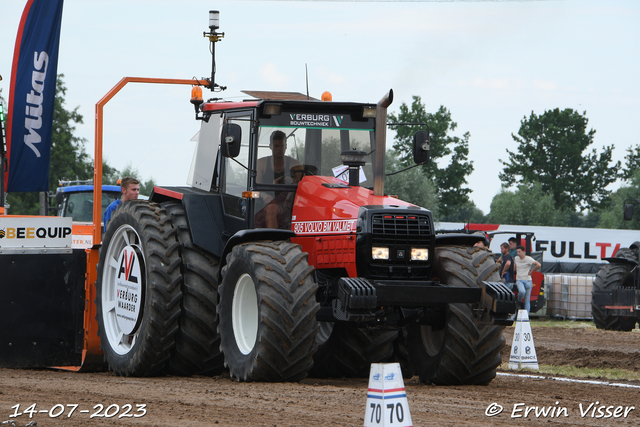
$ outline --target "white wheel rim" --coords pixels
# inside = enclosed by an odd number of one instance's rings
[[[329,338],[334,328],[334,322],[325,322],[321,321],[318,322],[319,328],[318,332],[316,336],[316,344],[320,345],[324,344]]]
[[[249,354],[255,346],[258,330],[258,311],[257,294],[255,288],[254,282],[250,275],[244,273],[238,280],[234,292],[232,306],[232,326],[237,346],[241,353],[245,355]]]
[[[124,355],[130,352],[136,342],[140,328],[138,328],[130,334],[124,334],[118,323],[116,315],[116,278],[119,267],[119,258],[122,250],[127,246],[138,247],[139,253],[143,253],[140,247],[141,240],[140,237],[134,228],[128,225],[124,225],[117,229],[112,238],[104,260],[101,295],[102,315],[106,338],[114,352],[120,355]],[[142,316],[142,309],[144,305],[142,302],[140,316]],[[143,259],[143,264],[147,263]],[[142,283],[143,288],[146,285]]]

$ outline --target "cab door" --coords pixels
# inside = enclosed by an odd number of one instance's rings
[[[253,117],[251,111],[227,113],[224,122],[240,125],[242,135],[239,155],[235,158],[223,157],[222,160],[220,182],[220,191],[222,198],[225,223],[225,229],[224,234],[227,239],[240,230],[248,229],[248,220],[251,208],[249,199],[242,198],[242,192],[249,189],[249,172],[251,168],[250,161],[253,155],[252,143],[253,137]]]

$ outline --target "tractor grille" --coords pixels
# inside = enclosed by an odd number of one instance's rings
[[[429,217],[425,215],[417,215],[411,214],[407,215],[385,214],[376,214],[372,216],[372,241],[373,245],[409,245],[426,247],[431,243],[432,235],[432,231],[430,225]]]

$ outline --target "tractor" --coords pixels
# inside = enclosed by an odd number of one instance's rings
[[[293,93],[245,92],[254,99],[234,103],[216,99],[205,102],[197,85],[191,99],[201,126],[186,187],[155,187],[148,201],[132,201],[120,205],[106,227],[99,255],[95,299],[101,345],[110,368],[118,375],[150,375],[165,371],[181,374],[218,374],[226,367],[238,381],[297,381],[309,375],[320,377],[366,376],[371,363],[400,360],[407,375],[418,374],[422,382],[441,384],[487,384],[494,378],[504,340],[501,326],[511,324],[515,306],[514,294],[498,281],[498,268],[489,252],[472,247],[479,237],[463,234],[436,236],[431,211],[384,194],[386,111],[394,98],[391,90],[376,104],[324,101]],[[414,136],[414,161],[423,165],[429,158],[429,133],[422,131]],[[213,72],[207,86],[216,89]],[[215,43],[215,27],[211,27],[210,39]]]
[[[367,377],[371,363],[399,361],[406,376],[417,375],[424,384],[488,384],[495,376],[504,343],[503,326],[512,324],[516,306],[515,295],[499,281],[498,268],[490,252],[473,246],[482,237],[460,233],[436,235],[431,212],[384,193],[387,109],[393,100],[393,91],[387,92],[377,104],[316,100],[302,94],[252,91],[248,101],[203,100],[201,85],[215,91],[215,56],[210,78],[188,80],[125,78],[96,104],[96,135],[94,200],[102,199],[102,113],[104,105],[129,82],[193,85],[191,100],[200,128],[186,186],[156,186],[147,200],[127,201],[117,207],[102,236],[98,203],[93,203],[93,246],[86,250],[86,266],[74,250],[79,268],[74,280],[84,299],[84,327],[67,348],[82,349],[82,364],[99,370],[102,354],[110,370],[121,376],[180,375],[218,375],[226,368],[237,381],[298,381],[306,377]],[[417,166],[429,160],[429,132],[416,132],[412,146]],[[213,47],[222,35],[217,32],[217,12],[211,11],[208,37]]]
[[[633,330],[640,319],[640,275],[638,271],[640,246],[640,242],[635,242],[628,248],[619,248],[612,257],[602,259],[609,262],[601,266],[594,280],[592,294],[592,312],[593,320],[597,328],[608,330],[629,331]],[[640,203],[640,200],[626,200],[624,204],[624,219],[629,221],[633,219],[634,203]]]

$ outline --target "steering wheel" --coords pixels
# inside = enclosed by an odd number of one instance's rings
[[[300,179],[305,176],[312,176],[317,175],[317,167],[313,165],[303,165],[303,169],[291,169],[290,172],[291,176],[294,180],[295,182],[297,174],[301,174]]]
[[[303,176],[312,176],[317,175],[317,167],[313,165],[304,165],[303,168]]]

